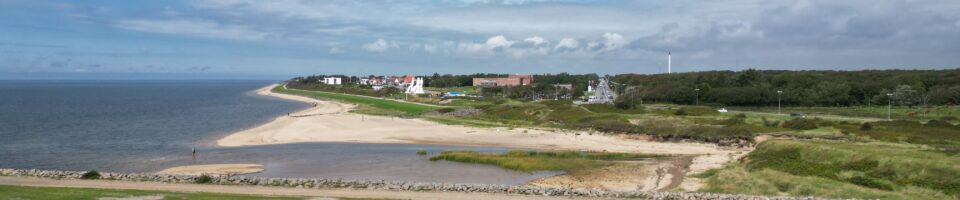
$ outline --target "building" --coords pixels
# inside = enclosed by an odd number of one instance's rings
[[[473,78],[473,86],[485,87],[496,86],[519,86],[528,85],[533,82],[533,75],[522,75],[516,74],[518,75],[510,75],[506,78]]]
[[[325,77],[321,80],[320,81],[321,83],[331,85],[339,85],[343,82],[340,81],[343,80],[339,77]]]
[[[562,89],[569,91],[572,91],[573,89],[573,85],[571,84],[553,84],[554,87]]]

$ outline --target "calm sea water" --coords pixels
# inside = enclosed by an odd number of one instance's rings
[[[500,169],[495,167],[447,162],[432,162],[414,153],[421,148],[435,153],[442,150],[465,149],[480,151],[503,151],[507,149],[429,145],[347,144],[337,143],[312,143],[223,148],[215,146],[213,141],[227,134],[261,124],[281,115],[308,107],[307,104],[256,95],[251,91],[271,83],[262,81],[0,81],[0,168],[35,168],[69,170],[90,170],[132,172],[151,172],[170,167],[193,164],[232,163],[250,163],[265,164],[267,171],[255,175],[260,176],[398,180],[467,183],[521,184],[531,179],[555,174],[555,172],[523,173]],[[200,157],[192,158],[190,148],[197,148]]]

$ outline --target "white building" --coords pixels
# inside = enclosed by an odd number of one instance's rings
[[[325,84],[334,85],[339,85],[342,83],[340,77],[324,77],[322,81],[321,79],[321,83]]]

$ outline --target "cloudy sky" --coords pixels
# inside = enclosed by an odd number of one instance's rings
[[[16,76],[81,76],[85,74],[160,74],[195,77],[222,75],[249,77],[285,77],[318,73],[358,75],[364,74],[491,73],[665,73],[666,53],[672,51],[674,71],[765,69],[937,69],[960,67],[960,0],[889,1],[885,0],[728,0],[706,1],[682,0],[656,1],[444,0],[427,1],[401,0],[378,1],[232,0],[137,1],[93,0],[60,1],[40,0],[0,0],[0,74],[0,78]]]

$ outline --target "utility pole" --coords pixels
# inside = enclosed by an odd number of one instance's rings
[[[699,105],[699,93],[700,89],[698,88],[695,89],[696,92],[696,96],[695,94],[696,98],[696,103],[694,104]]]
[[[778,95],[778,115],[781,114],[781,95],[783,91],[781,90],[779,90],[777,91]]]
[[[888,121],[892,121],[891,117],[892,105],[892,93],[888,93],[886,94],[888,97],[888,116],[887,114]]]

